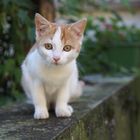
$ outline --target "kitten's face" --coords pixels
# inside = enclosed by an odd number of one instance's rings
[[[81,46],[82,42],[83,33],[85,28],[86,22],[86,20],[84,19],[78,22],[71,24],[63,25],[59,25],[52,23],[48,21],[40,15],[38,14],[37,13],[35,17],[36,31],[36,40],[38,44],[38,50],[40,54],[48,65],[59,65],[66,64],[73,60],[74,59],[76,59],[80,51]]]

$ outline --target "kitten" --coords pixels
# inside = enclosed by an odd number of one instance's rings
[[[37,119],[45,119],[49,117],[48,109],[53,102],[55,111],[57,117],[69,117],[73,114],[73,109],[68,103],[73,99],[80,96],[82,91],[81,86],[83,85],[78,80],[78,72],[76,63],[76,59],[80,51],[81,46],[82,42],[83,34],[86,24],[86,19],[81,20],[75,23],[71,24],[57,25],[59,24],[49,22],[43,17],[38,13],[35,15],[36,37],[36,42],[29,52],[24,61],[22,65],[22,78],[21,83],[24,90],[27,96],[33,103],[35,109],[34,118]]]

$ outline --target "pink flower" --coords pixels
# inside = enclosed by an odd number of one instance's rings
[[[110,30],[108,31],[113,31],[113,28],[111,24],[105,23],[104,22],[105,29]]]

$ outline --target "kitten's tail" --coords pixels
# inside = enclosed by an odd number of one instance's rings
[[[83,89],[85,85],[84,81],[80,81],[79,80],[78,85],[75,92],[72,96],[70,100],[70,102],[73,102],[82,95],[83,91]]]

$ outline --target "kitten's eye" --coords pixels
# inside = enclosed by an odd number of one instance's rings
[[[72,46],[70,45],[65,45],[63,49],[64,51],[69,52],[71,50]]]
[[[53,49],[53,47],[51,43],[46,43],[45,46],[46,49],[51,50]]]

